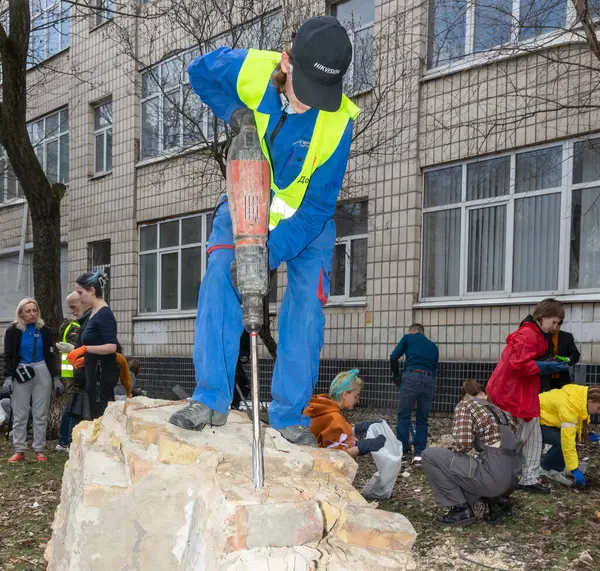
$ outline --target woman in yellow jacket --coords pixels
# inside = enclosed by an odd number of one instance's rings
[[[579,468],[579,462],[576,447],[576,441],[577,437],[581,438],[584,426],[589,420],[590,415],[600,413],[600,386],[587,386],[568,384],[563,387],[540,394],[540,421],[544,444],[550,444],[551,448],[546,454],[540,466],[550,478],[566,469],[573,476],[576,485],[586,485],[585,476]],[[591,435],[593,439],[597,439],[597,435]]]

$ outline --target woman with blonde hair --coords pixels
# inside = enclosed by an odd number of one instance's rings
[[[53,387],[57,394],[62,394],[64,388],[58,376],[52,335],[49,329],[44,325],[37,302],[29,297],[19,302],[14,323],[6,330],[4,341],[4,392],[12,393],[13,421],[13,442],[15,453],[7,462],[13,463],[22,462],[25,458],[27,426],[31,410],[33,420],[33,447],[37,462],[46,462],[47,458],[44,454],[48,413]]]

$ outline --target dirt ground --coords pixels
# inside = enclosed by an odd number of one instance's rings
[[[515,505],[512,516],[503,523],[494,526],[481,522],[466,528],[447,528],[436,523],[436,518],[443,513],[434,503],[422,469],[403,466],[391,499],[378,504],[380,508],[405,514],[418,532],[414,553],[418,571],[600,571],[600,519],[595,515],[600,509],[600,446],[596,444],[579,448],[580,457],[590,456],[589,473],[596,483],[588,491],[579,491],[552,484],[553,492],[550,496],[538,496],[518,492],[513,495]],[[21,465],[8,465],[5,460],[13,453],[10,444],[0,432],[0,571],[41,571],[45,569],[43,553],[51,534],[50,526],[59,500],[62,473],[66,457],[53,451],[55,442],[49,441],[47,446],[49,461],[46,465],[35,462],[31,453]],[[360,458],[355,486],[360,490],[375,471],[375,466],[370,456]],[[348,416],[352,422],[365,419],[384,418],[395,428],[395,415],[362,409]],[[447,418],[431,418],[430,434],[433,441],[450,432],[451,421]]]

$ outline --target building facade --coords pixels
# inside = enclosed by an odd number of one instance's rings
[[[451,406],[465,377],[487,380],[508,335],[542,297],[557,296],[566,305],[565,329],[573,333],[583,356],[575,372],[578,382],[595,382],[600,372],[600,94],[596,87],[600,65],[589,46],[572,4],[568,1],[508,0],[489,7],[457,0],[434,0],[430,4],[405,0],[343,0],[339,2],[284,0],[261,4],[211,0],[123,2],[96,0],[87,8],[51,0],[32,3],[31,94],[29,100],[30,136],[49,177],[69,184],[63,204],[63,297],[83,271],[101,268],[110,275],[109,301],[119,323],[119,339],[127,354],[143,359],[142,377],[153,394],[163,393],[176,381],[191,389],[193,382],[192,352],[198,287],[207,264],[206,246],[215,202],[225,187],[218,158],[226,130],[192,92],[185,69],[194,56],[223,45],[283,49],[300,21],[312,14],[332,13],[348,28],[355,50],[346,90],[364,111],[355,128],[356,138],[336,216],[338,239],[333,260],[321,378],[325,382],[342,368],[359,365],[367,382],[366,401],[379,405],[393,402],[395,389],[389,381],[388,356],[412,321],[424,324],[427,335],[439,344],[442,360],[438,406]],[[10,323],[18,299],[34,293],[30,268],[31,228],[21,193],[4,156],[0,200],[0,328]],[[276,339],[277,309],[285,290],[286,274],[282,266],[271,294],[272,328]],[[265,380],[272,365],[265,350],[262,365]]]

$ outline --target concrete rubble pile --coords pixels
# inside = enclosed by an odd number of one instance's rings
[[[168,417],[183,404],[140,397],[109,405],[103,418],[77,426],[63,482],[61,500],[53,525],[53,536],[46,550],[49,571],[200,571],[260,571],[359,570],[415,569],[410,552],[417,534],[405,516],[372,508],[352,486],[358,465],[344,452],[300,447],[288,443],[275,431],[267,427],[264,446],[265,486],[259,494],[253,488],[251,454],[252,426],[246,414],[231,412],[226,426],[197,432],[184,431],[167,423]]]

